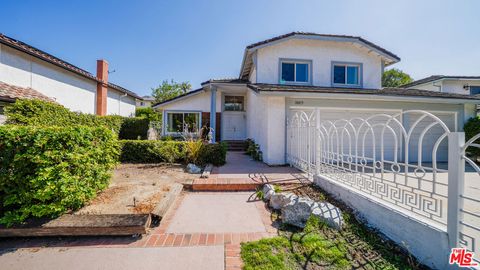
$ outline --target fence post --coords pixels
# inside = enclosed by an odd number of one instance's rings
[[[457,247],[459,242],[459,225],[461,213],[460,210],[462,207],[462,201],[460,197],[464,190],[465,162],[462,157],[463,153],[462,148],[465,143],[465,134],[462,132],[451,132],[448,136],[448,198],[447,221],[447,231],[450,249],[451,248]]]
[[[316,148],[315,149],[315,166],[316,170],[315,175],[318,175],[320,171],[321,155],[322,146],[321,145],[320,134],[319,129],[321,124],[320,119],[320,109],[316,107],[315,112],[315,122],[314,135]]]

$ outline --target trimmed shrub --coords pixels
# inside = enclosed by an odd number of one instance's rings
[[[0,223],[10,225],[23,222],[30,217],[56,217],[70,210],[75,210],[81,207],[101,190],[107,187],[111,176],[111,172],[118,160],[119,149],[116,135],[106,128],[77,126],[73,127],[44,127],[22,126],[0,126],[0,199],[1,203],[0,208]]]
[[[147,134],[149,127],[150,120],[145,118],[142,118],[137,117],[133,118],[124,118],[119,134],[119,138],[123,140],[139,140],[137,139],[146,140],[147,138]]]
[[[186,161],[186,153],[185,142],[171,141],[151,141],[129,140],[120,140],[121,150],[120,161],[130,163],[158,163],[163,162],[174,163],[180,163]]]
[[[7,117],[7,124],[11,124],[29,126],[59,126],[64,127],[82,125],[93,127],[102,126],[114,131],[118,134],[124,120],[124,117],[115,115],[103,116],[99,116],[91,114],[86,114],[73,112],[59,104],[51,102],[34,99],[18,99],[15,103],[10,105],[5,108],[5,113]]]
[[[478,117],[473,117],[475,118],[470,118],[465,124],[464,126],[465,138],[466,141],[470,140],[471,138],[480,133],[480,118]],[[469,147],[467,150],[470,154],[477,157],[480,156],[480,148],[474,147]],[[480,139],[476,142],[480,141]]]
[[[225,164],[226,162],[227,145],[224,141],[219,143],[211,144],[205,144],[202,148],[199,155],[198,161],[199,165],[205,165],[209,163],[210,163],[216,166],[221,166]]]

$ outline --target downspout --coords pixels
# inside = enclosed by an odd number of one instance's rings
[[[118,115],[121,115],[121,100],[123,97],[127,97],[129,95],[126,93],[123,95],[119,96],[118,109]]]

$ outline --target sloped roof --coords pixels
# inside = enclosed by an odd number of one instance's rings
[[[413,82],[400,86],[402,88],[407,88],[427,83],[437,81],[443,79],[450,79],[457,80],[455,79],[472,80],[480,80],[480,76],[459,76],[439,75],[433,75],[431,76],[417,80]]]
[[[37,91],[31,88],[27,88],[11,85],[0,81],[0,100],[2,100],[12,102],[16,99],[22,98],[29,99],[38,99],[46,101],[54,101],[54,100],[45,95],[44,95]]]
[[[248,79],[248,75],[250,71],[250,67],[252,64],[251,55],[250,55],[252,51],[260,47],[269,45],[278,41],[295,37],[302,38],[318,39],[336,41],[340,41],[355,42],[372,49],[383,55],[388,59],[390,59],[389,63],[385,64],[392,64],[400,61],[400,57],[389,51],[359,36],[342,35],[322,34],[315,33],[309,32],[293,32],[286,34],[275,37],[251,44],[246,47],[244,55],[240,72],[240,79]]]
[[[368,95],[394,96],[409,97],[441,98],[471,100],[480,100],[480,96],[473,96],[458,94],[415,89],[393,88],[373,89],[345,88],[329,87],[311,86],[289,85],[269,84],[249,84],[246,86],[257,92],[294,92],[317,93],[349,94]]]
[[[85,70],[43,51],[25,43],[20,41],[4,35],[0,33],[0,43],[10,47],[28,54],[32,56],[57,66],[81,76],[92,80],[96,82],[101,82],[94,75]],[[137,94],[133,92],[122,87],[112,83],[108,83],[108,87],[119,91],[127,94],[131,96],[137,98],[141,98]]]

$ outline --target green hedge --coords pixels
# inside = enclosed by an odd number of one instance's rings
[[[476,135],[480,133],[480,118],[478,117],[474,117],[476,118],[471,118],[465,123],[464,128],[465,136],[465,140],[467,141]],[[480,148],[474,147],[469,147],[466,151],[475,156],[480,156]],[[477,144],[479,140],[477,140]]]
[[[177,163],[181,163],[186,162],[187,158],[186,142],[178,141],[150,141],[128,140],[120,140],[121,148],[121,153],[120,158],[121,162],[132,163],[158,163],[162,162]],[[205,144],[201,149],[199,157],[198,165],[204,165],[210,163],[217,166],[224,165],[226,161],[226,157],[227,147],[225,143],[218,143],[216,144]]]
[[[158,163],[163,162],[176,163],[180,163],[185,161],[186,154],[184,142],[169,141],[125,140],[120,141],[121,149],[120,161],[128,163]]]
[[[210,163],[216,166],[221,166],[225,164],[226,162],[227,145],[224,141],[219,143],[211,144],[205,144],[202,148],[200,154],[199,160],[200,165],[204,165]]]
[[[124,120],[124,117],[115,115],[105,116],[99,116],[91,114],[87,114],[72,112],[68,109],[56,103],[32,99],[18,99],[14,104],[10,105],[5,108],[5,113],[7,117],[7,124],[35,126],[59,126],[64,127],[82,125],[93,127],[105,127],[118,133]]]
[[[132,118],[114,115],[104,116],[72,112],[68,109],[56,103],[31,99],[19,99],[13,104],[6,107],[7,124],[30,126],[59,126],[63,127],[83,125],[93,127],[105,127],[113,131],[118,134],[120,139],[146,139],[150,120],[142,117]]]
[[[107,187],[111,176],[111,172],[118,160],[119,146],[116,135],[106,128],[98,127],[44,127],[22,126],[0,126],[0,203],[0,223],[8,225],[22,222],[31,217],[56,217],[69,210],[74,210],[79,208],[86,202],[95,196],[97,192]]]
[[[133,118],[125,118],[123,122],[119,133],[119,137],[120,139],[129,140],[134,140],[138,139],[145,140],[147,139],[147,134],[149,127],[150,120],[145,118],[142,118],[137,117]]]

